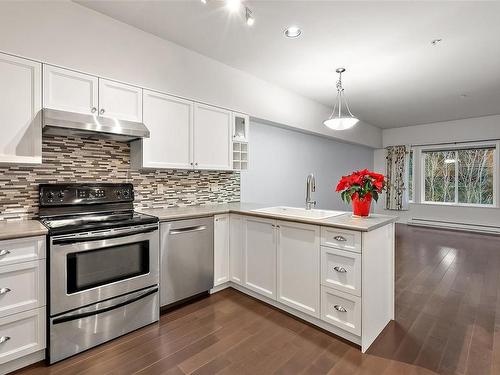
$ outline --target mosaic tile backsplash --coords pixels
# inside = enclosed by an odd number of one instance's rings
[[[217,203],[236,202],[240,200],[240,174],[236,172],[169,170],[141,171],[130,168],[130,146],[126,143],[100,139],[75,138],[63,136],[43,136],[43,164],[34,166],[0,166],[0,220],[36,217],[38,210],[38,184],[43,183],[86,182],[130,182],[134,184],[135,190],[136,209],[145,208],[160,208]]]

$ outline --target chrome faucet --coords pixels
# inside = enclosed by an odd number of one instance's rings
[[[306,185],[306,210],[311,210],[316,205],[316,201],[313,201],[311,197],[311,193],[316,191],[315,190],[316,186],[315,182],[315,178],[313,174],[312,173],[307,176]]]

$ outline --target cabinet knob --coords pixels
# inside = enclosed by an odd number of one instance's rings
[[[106,113],[105,112],[105,110],[104,109],[100,109],[99,113],[102,114]]]
[[[343,306],[339,305],[334,305],[334,309],[340,312],[344,312],[343,313],[347,312],[347,311]]]
[[[344,268],[339,266],[335,266],[333,269],[337,272],[342,273],[347,273],[347,270]]]
[[[0,291],[0,295],[2,295],[6,294],[12,290],[9,288],[1,288]]]
[[[345,237],[338,235],[339,236],[335,236],[334,239],[339,242],[343,242],[347,241]]]
[[[8,250],[3,249],[5,250],[0,250],[0,256],[5,256],[9,254],[10,254],[10,251]]]
[[[4,343],[10,340],[12,338],[8,336],[3,336],[1,337],[0,338],[0,344]]]
[[[198,163],[197,162],[193,165],[198,166]]]
[[[96,107],[92,107],[91,109],[91,113],[95,113],[97,110],[97,108]]]

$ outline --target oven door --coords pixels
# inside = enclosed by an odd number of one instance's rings
[[[158,224],[140,226],[50,237],[50,316],[66,312],[155,285],[159,284],[159,239]]]

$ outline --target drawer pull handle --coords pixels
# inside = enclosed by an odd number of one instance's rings
[[[339,266],[335,266],[333,269],[337,272],[342,273],[347,273],[347,270],[344,268]]]
[[[5,256],[9,254],[10,254],[10,251],[8,250],[3,249],[5,250],[0,250],[0,256]]]
[[[0,338],[0,344],[2,344],[10,340],[12,338],[8,336],[3,336],[1,337]]]
[[[347,311],[343,306],[339,305],[334,305],[334,309],[340,312],[344,312],[343,313],[347,312]]]
[[[2,295],[6,294],[12,290],[9,288],[1,288],[0,291],[0,295]]]
[[[348,240],[344,237],[339,235],[337,236],[335,236],[334,239],[339,242],[345,242]]]

